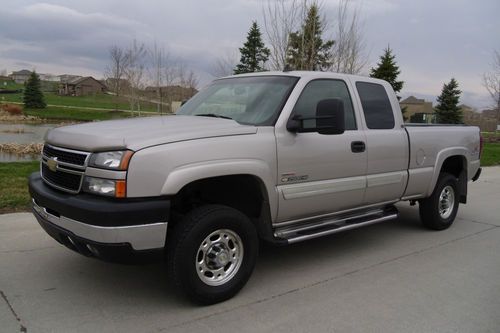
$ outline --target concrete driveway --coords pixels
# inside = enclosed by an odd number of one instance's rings
[[[449,230],[438,232],[428,231],[420,226],[417,208],[405,204],[399,205],[401,214],[398,220],[282,248],[263,246],[255,272],[246,287],[233,299],[221,304],[207,307],[197,307],[186,301],[168,282],[166,271],[162,265],[127,266],[105,263],[78,255],[60,245],[46,235],[28,213],[0,215],[0,332],[11,332],[279,332],[500,332],[500,167],[485,168],[481,179],[469,185],[469,204],[461,206],[457,220]]]

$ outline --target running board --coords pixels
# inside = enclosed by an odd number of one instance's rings
[[[329,219],[322,219],[298,225],[279,228],[275,229],[274,237],[286,240],[290,244],[345,231],[373,224],[397,218],[398,216],[398,212],[396,208],[392,206],[388,208],[368,211],[361,214],[346,216],[341,218]]]

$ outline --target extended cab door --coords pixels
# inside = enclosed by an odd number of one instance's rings
[[[408,178],[407,174],[409,149],[407,133],[402,126],[403,120],[397,99],[390,85],[385,82],[372,82],[356,81],[356,86],[363,114],[366,139],[367,165],[367,186],[363,205],[368,205],[398,200],[403,195]]]
[[[283,128],[276,128],[278,167],[278,182],[279,208],[277,222],[281,222],[335,212],[356,207],[362,204],[366,183],[366,175],[367,155],[364,148],[365,140],[364,132],[359,127],[347,81],[335,79],[316,79],[307,83],[299,96],[290,116],[299,115],[310,117],[315,115],[318,102],[322,100],[334,98],[342,100],[344,108],[346,129],[343,134],[333,135],[320,134],[316,132],[306,133],[292,133]]]

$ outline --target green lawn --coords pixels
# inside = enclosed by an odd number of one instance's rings
[[[0,80],[0,89],[14,90],[23,89],[24,89],[24,85],[22,84],[15,83],[15,82],[11,80],[3,81],[5,80]]]
[[[500,165],[500,143],[485,143],[483,147],[483,150],[481,160],[481,166],[487,166]]]
[[[39,162],[35,161],[36,162],[20,162],[0,163],[0,213],[3,213],[28,210],[30,197],[28,191],[28,177],[31,173],[39,170]]]
[[[44,93],[46,103],[50,105],[72,106],[77,107],[104,108],[102,109],[116,109],[127,110],[131,108],[126,98],[105,94],[101,94],[86,96],[60,96],[54,93]],[[22,103],[23,97],[22,92],[17,94],[0,94],[0,102],[13,102]],[[143,111],[156,111],[156,105],[148,102],[141,102],[141,107]]]
[[[132,117],[136,115],[134,113],[110,110],[93,110],[72,108],[56,107],[48,107],[44,109],[26,109],[22,112],[26,115],[36,116],[43,119],[54,120],[68,120],[83,121],[106,120],[124,118]]]

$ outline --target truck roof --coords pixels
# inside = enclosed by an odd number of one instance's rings
[[[311,71],[266,71],[262,72],[255,72],[235,75],[223,77],[223,78],[238,77],[266,76],[287,76],[303,78],[314,79],[328,78],[333,79],[347,79],[355,81],[374,82],[378,83],[385,82],[384,80],[359,75],[347,74],[333,72]]]

